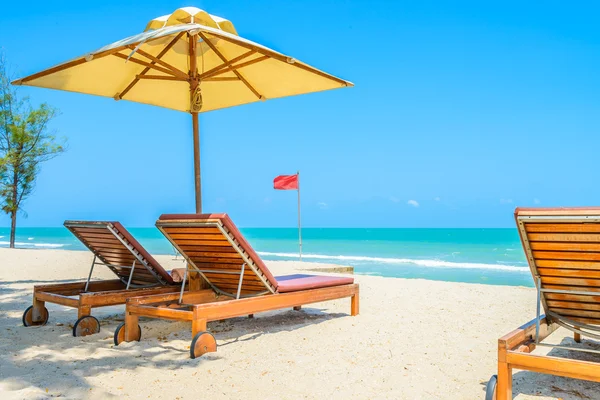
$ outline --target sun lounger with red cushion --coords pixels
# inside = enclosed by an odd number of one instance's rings
[[[343,298],[351,298],[351,315],[357,315],[359,310],[359,287],[351,277],[327,276],[298,274],[279,277],[274,277],[267,267],[226,214],[172,214],[161,216],[156,224],[159,229],[188,262],[188,268],[202,276],[206,289],[176,294],[168,294],[131,298],[127,300],[125,322],[115,331],[115,345],[125,341],[139,340],[141,331],[138,322],[139,316],[192,322],[192,340],[190,354],[193,359],[207,352],[216,351],[216,340],[207,330],[207,322],[242,316],[251,316],[255,313],[286,308],[299,309],[302,305]]]

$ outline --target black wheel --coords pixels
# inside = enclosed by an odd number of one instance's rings
[[[41,326],[46,325],[49,317],[49,313],[45,306],[43,313],[38,321],[34,321],[33,316],[33,306],[29,306],[25,311],[22,318],[23,325],[27,327],[34,326]]]
[[[216,340],[212,334],[208,332],[199,332],[193,339],[191,343],[190,350],[190,358],[194,359],[201,356],[206,353],[211,352],[217,352],[217,347]]]
[[[95,317],[88,315],[89,316],[84,316],[78,319],[75,323],[73,327],[73,336],[75,337],[86,336],[94,334],[100,332],[100,325],[99,321]]]
[[[124,322],[120,324],[119,325],[115,331],[114,336],[114,344],[117,346],[124,341],[125,337],[125,324]],[[135,340],[140,342],[141,338],[141,329],[139,325],[138,326],[138,333],[139,331],[138,338]]]
[[[497,375],[493,375],[488,382],[486,388],[486,395],[485,400],[496,400],[496,395],[497,379]]]

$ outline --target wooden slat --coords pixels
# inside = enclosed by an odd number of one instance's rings
[[[549,289],[562,290],[575,291],[573,290],[579,291],[596,292],[600,292],[600,287],[588,287],[582,288],[578,286],[572,287],[572,286],[556,284],[545,284],[544,283],[543,288]],[[544,294],[549,296],[549,293]]]
[[[231,285],[236,288],[237,288],[240,279],[233,279],[226,276],[213,276],[208,278],[212,283],[218,286],[217,284]],[[261,281],[248,279],[243,279],[243,286],[249,286],[264,287]]]
[[[588,243],[566,242],[530,242],[530,246],[532,250],[549,251],[559,251],[582,252],[600,252],[600,243]]]
[[[218,246],[231,247],[231,244],[224,238],[221,240],[212,240],[190,239],[182,239],[175,241],[179,246],[191,245],[212,246]]]
[[[552,308],[550,309],[560,315],[567,316],[567,317],[571,316],[583,318],[597,319],[600,324],[600,312],[595,311],[583,310],[572,309],[562,308]]]
[[[600,288],[600,279],[593,279],[573,278],[549,277],[541,276],[542,284],[551,284],[571,286],[583,286],[596,287]]]
[[[118,266],[129,266],[133,265],[134,258],[132,257],[116,256],[110,256],[106,255],[102,257],[107,263],[112,264]],[[140,263],[135,263],[138,264]]]
[[[554,251],[556,252],[546,251],[532,251],[534,258],[539,259],[565,260],[571,260],[575,261],[579,260],[584,261],[600,261],[600,253],[593,253],[571,252],[562,252]]]
[[[596,302],[600,303],[600,292],[598,296],[578,295],[573,294],[551,293],[545,293],[546,302],[551,301],[565,301],[582,302],[591,303]]]
[[[106,226],[99,226],[98,228],[80,227],[70,227],[70,229],[80,234],[85,233],[95,233],[106,232],[112,235]]]
[[[96,250],[96,252],[104,258],[130,260],[129,266],[133,261],[133,260],[137,260],[137,259],[132,253],[125,250],[112,251],[100,250]]]
[[[538,268],[537,270],[540,275],[541,276],[574,277],[591,278],[595,278],[600,279],[600,271],[594,270],[588,270],[566,269],[558,269]]]
[[[527,232],[537,232],[560,233],[600,233],[600,224],[586,223],[525,223],[525,228]]]
[[[129,250],[125,248],[117,249],[100,249],[94,248],[94,251],[104,255],[117,255],[117,256],[121,255],[128,256],[132,256],[133,258],[133,255]]]
[[[95,250],[101,251],[108,250],[108,251],[113,250],[121,250],[126,249],[123,245],[119,243],[119,245],[108,244],[104,244],[104,243],[100,245],[96,245],[92,246]],[[127,252],[129,252],[128,249]]]
[[[576,322],[581,322],[585,324],[594,325],[600,325],[600,319],[586,318],[582,317],[570,316],[569,319]]]
[[[111,238],[115,238],[115,236],[110,232],[106,230],[103,231],[102,231],[91,233],[87,233],[77,232],[77,234],[81,237],[85,239],[88,238],[96,238],[100,239]]]
[[[182,248],[186,255],[192,258],[206,258],[229,259],[241,259],[241,256],[237,253],[228,253],[206,252],[200,252],[190,251],[186,249]]]
[[[597,243],[600,242],[600,234],[594,234],[566,233],[530,233],[528,236],[529,241],[552,242],[593,242]]]
[[[571,261],[555,260],[551,260],[539,259],[535,261],[538,268],[550,268],[573,269],[600,270],[600,262]]]
[[[179,243],[182,240],[214,240],[221,241],[227,239],[221,234],[193,233],[180,233],[176,234],[170,234],[170,237]]]
[[[203,269],[204,267],[216,264],[233,265],[231,268],[240,268],[243,261],[241,257],[235,258],[229,258],[207,257],[203,257],[193,256],[192,259],[194,263],[198,268]]]
[[[232,253],[237,254],[237,252],[233,247],[215,246],[181,246],[182,250],[184,249],[189,250],[190,253],[202,252],[206,253],[210,252],[223,253]]]
[[[546,305],[552,309],[570,309],[583,310],[596,311],[600,311],[600,302],[593,302],[591,303],[575,301],[559,301],[546,299]]]
[[[162,227],[162,229],[170,235],[178,233],[203,233],[210,234],[221,233],[220,228],[212,227]]]
[[[199,269],[204,270],[212,270],[217,269],[221,270],[240,271],[242,263],[234,263],[236,264],[228,263],[230,264],[224,263],[199,263],[195,264]],[[245,274],[253,274],[252,270],[248,268],[245,268]]]
[[[221,279],[229,279],[237,282],[239,279],[239,275],[229,274],[223,274],[215,272],[203,272],[203,274],[209,278],[211,280],[216,278]],[[245,270],[244,277],[244,281],[249,281],[262,282],[251,270],[249,273]]]
[[[109,245],[113,245],[121,247],[125,247],[124,246],[118,239],[113,236],[114,237],[98,238],[86,237],[82,237],[83,240],[90,245],[94,247],[98,246]]]

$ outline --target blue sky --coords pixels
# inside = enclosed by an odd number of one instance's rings
[[[355,83],[354,88],[281,99],[202,114],[200,118],[204,211],[229,213],[241,227],[296,225],[296,193],[271,189],[274,176],[302,171],[303,221],[306,226],[363,227],[513,227],[512,212],[516,206],[598,205],[600,188],[597,184],[600,117],[600,32],[597,28],[598,6],[591,2],[565,5],[558,1],[512,2],[491,5],[487,2],[341,1],[162,1],[126,2],[107,0],[100,2],[41,1],[7,2],[0,17],[0,44],[18,75],[30,74],[143,30],[148,20],[189,4],[233,21],[240,35],[268,46]],[[194,207],[193,193],[191,117],[184,113],[98,97],[25,87],[20,90],[35,103],[48,102],[62,111],[52,127],[69,140],[69,152],[43,166],[34,195],[24,204],[27,218],[20,217],[20,226],[58,226],[66,219],[117,219],[129,226],[151,226],[161,212],[191,212]],[[0,216],[0,227],[9,225],[8,217]]]

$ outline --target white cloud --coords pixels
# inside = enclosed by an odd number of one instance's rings
[[[539,199],[535,198],[534,197],[533,203],[537,205],[541,203],[541,201]]]
[[[400,202],[400,199],[397,198],[393,196],[392,195],[389,199],[391,202],[398,203]]]
[[[435,201],[439,202],[440,200],[441,202],[441,198],[439,197],[435,197],[434,200]]]
[[[419,207],[419,203],[415,200],[410,200],[406,203],[409,205],[415,207]]]
[[[320,209],[326,209],[328,206],[328,204],[324,202],[318,202],[317,205],[318,205]]]
[[[514,200],[510,199],[501,198],[500,201],[501,204],[511,204],[514,202],[512,201]]]

